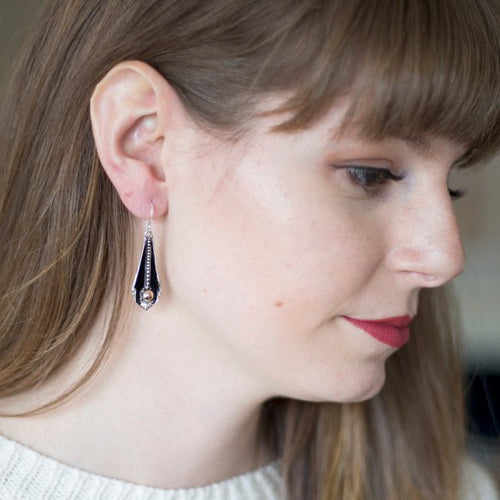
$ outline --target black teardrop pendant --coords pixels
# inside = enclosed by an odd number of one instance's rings
[[[153,241],[153,236],[150,234],[145,236],[144,245],[142,255],[134,282],[132,290],[136,303],[146,311],[155,304],[161,292],[161,288],[158,277],[156,268]]]

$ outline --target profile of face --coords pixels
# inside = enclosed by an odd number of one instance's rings
[[[384,362],[398,348],[345,319],[377,320],[417,314],[419,291],[423,288],[440,286],[458,275],[464,267],[464,257],[448,183],[450,170],[464,152],[461,146],[435,136],[413,141],[390,137],[377,141],[365,139],[355,126],[340,130],[346,108],[340,103],[310,128],[290,133],[277,132],[271,129],[284,120],[282,115],[257,117],[242,138],[234,142],[215,137],[186,119],[179,118],[174,132],[158,146],[158,159],[167,207],[153,223],[158,266],[164,292],[157,305],[145,315],[157,321],[169,314],[176,314],[205,348],[206,356],[212,356],[227,369],[253,380],[263,395],[291,397],[304,400],[345,402],[366,399],[380,390],[385,379]],[[135,138],[162,127],[162,120],[149,116],[134,130]],[[133,197],[130,187],[114,182],[124,201]]]

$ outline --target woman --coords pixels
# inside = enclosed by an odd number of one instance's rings
[[[1,233],[0,372],[1,417],[0,466],[2,498],[163,498],[418,499],[495,498],[489,479],[465,458],[459,342],[450,325],[443,286],[462,271],[465,262],[451,200],[461,194],[446,182],[451,169],[465,168],[499,150],[499,4],[488,0],[423,1],[179,0],[48,1],[40,22],[17,65],[2,115]]]

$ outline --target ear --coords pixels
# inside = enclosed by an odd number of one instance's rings
[[[152,202],[154,207],[154,216],[166,215],[168,205],[167,198],[168,166],[161,158],[170,158],[166,151],[184,116],[184,110],[173,88],[158,72],[148,65],[139,61],[127,61],[119,64],[111,69],[96,87],[91,99],[90,108],[92,127],[97,151],[102,165],[124,204],[131,213],[143,219],[149,218]]]

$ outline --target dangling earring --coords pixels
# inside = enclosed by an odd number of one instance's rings
[[[154,213],[153,203],[151,201],[151,212],[149,220],[147,221],[144,235],[145,239],[142,255],[132,289],[135,300],[138,305],[146,311],[155,304],[161,292],[161,288],[157,273],[155,259],[153,244],[152,221]]]

